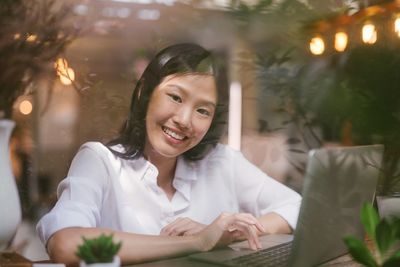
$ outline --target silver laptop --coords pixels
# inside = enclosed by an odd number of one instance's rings
[[[302,200],[298,222],[294,235],[270,235],[261,237],[263,248],[260,252],[248,249],[247,241],[240,242],[232,245],[228,248],[190,255],[190,259],[227,266],[285,266],[308,267],[317,265],[347,253],[346,247],[343,241],[343,236],[352,235],[362,238],[364,234],[359,215],[363,203],[373,201],[382,159],[383,146],[379,145],[369,146],[335,147],[312,150],[308,156],[308,163],[303,185]]]

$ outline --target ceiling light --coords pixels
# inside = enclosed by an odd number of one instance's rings
[[[310,45],[310,50],[312,54],[316,55],[320,55],[324,52],[325,48],[325,44],[323,39],[322,38],[322,37],[317,36],[313,38],[312,38],[309,45]]]

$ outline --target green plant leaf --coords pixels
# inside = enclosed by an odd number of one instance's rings
[[[382,266],[383,267],[399,267],[400,265],[400,250],[396,252],[396,253],[386,260]]]
[[[394,229],[394,234],[397,239],[400,240],[400,218],[398,217],[396,217],[393,222],[393,226],[395,230]]]
[[[371,239],[375,240],[375,232],[379,221],[379,217],[376,211],[373,206],[369,203],[364,203],[361,213],[361,222],[363,223],[365,231]]]
[[[392,244],[396,241],[394,224],[389,222],[385,219],[382,219],[376,228],[376,234],[375,232],[376,238],[376,242],[379,250],[381,254],[385,254]]]
[[[98,237],[93,239],[87,239],[83,236],[83,244],[78,246],[76,253],[76,255],[88,264],[95,263],[103,263],[112,262],[114,257],[118,252],[121,247],[122,242],[116,243],[113,242],[112,235],[107,236],[103,234]]]
[[[343,239],[346,244],[348,248],[350,253],[354,260],[369,267],[378,267],[378,265],[370,252],[363,242],[351,236],[348,236]]]

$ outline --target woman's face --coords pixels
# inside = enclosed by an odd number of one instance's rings
[[[170,158],[176,157],[187,151],[197,145],[205,135],[209,129],[216,109],[217,99],[217,92],[214,77],[210,75],[192,74],[187,74],[183,75],[171,75],[164,78],[154,91],[151,96],[146,117],[146,141],[144,151],[144,155],[150,158],[153,156],[162,156]]]

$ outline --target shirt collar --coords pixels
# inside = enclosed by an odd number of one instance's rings
[[[156,167],[142,156],[139,156],[139,157],[126,161],[130,166],[133,170],[136,175],[134,175],[140,179],[140,180],[145,181],[147,180],[148,182],[153,181],[156,183],[156,178],[158,175],[158,171]],[[112,149],[119,152],[125,152],[125,148],[124,148],[121,144],[112,146]]]
[[[177,160],[177,164],[173,184],[176,190],[188,201],[190,201],[190,197],[192,182],[197,180],[196,165],[195,163],[187,160],[180,156]],[[136,171],[138,173],[138,177],[153,190],[157,191],[160,190],[157,185],[158,170],[155,165],[148,161],[144,157],[140,157],[132,162],[132,166]]]
[[[193,181],[197,180],[197,174],[195,170],[195,162],[192,162],[185,159],[181,156],[179,157],[178,157],[176,169],[175,174],[175,179],[177,178],[181,180]]]
[[[154,191],[159,191],[157,184],[158,169],[152,163],[148,161],[143,157],[138,157],[138,158],[131,161],[130,162],[131,167],[132,167],[136,175],[134,175],[148,186]]]
[[[140,158],[135,159],[130,162],[131,166],[135,172],[138,176],[140,180],[144,180],[148,174],[149,173],[149,169],[155,169],[156,171],[156,167],[149,162],[144,158],[142,157],[138,157]]]
[[[180,209],[185,208],[189,204],[191,193],[191,189],[193,182],[197,180],[197,175],[195,166],[194,162],[187,161],[183,157],[179,157],[177,163],[173,184],[175,188],[182,196],[186,200],[181,203],[183,205],[178,205]]]

